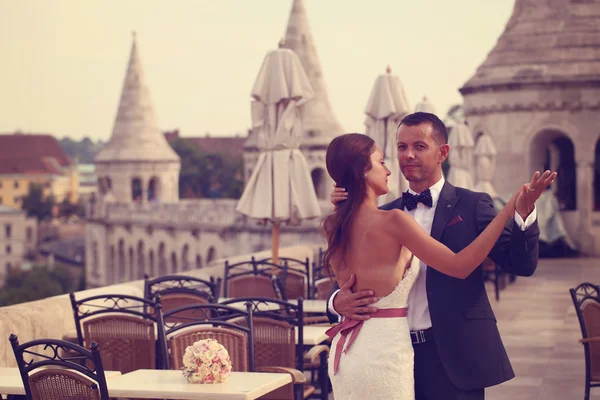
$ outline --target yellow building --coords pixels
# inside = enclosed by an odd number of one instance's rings
[[[43,186],[45,196],[53,195],[57,203],[66,199],[75,204],[78,200],[78,172],[76,166],[64,151],[56,139],[50,135],[26,134],[18,134],[0,135],[0,205],[16,208],[20,208],[22,198],[28,194],[30,184],[34,183]]]

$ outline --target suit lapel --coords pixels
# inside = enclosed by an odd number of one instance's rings
[[[445,228],[448,223],[453,210],[459,198],[456,194],[456,188],[447,182],[445,182],[440,195],[436,208],[431,230],[431,236],[435,239],[439,241]]]

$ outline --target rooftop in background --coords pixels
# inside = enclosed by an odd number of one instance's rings
[[[515,3],[513,13],[495,46],[471,78],[466,82],[461,90],[463,94],[478,90],[486,90],[490,87],[506,85],[512,88],[517,88],[527,84],[583,83],[587,85],[597,85],[600,79],[600,4],[596,1],[557,0],[552,2],[544,0],[520,0]]]
[[[45,134],[29,134],[16,133],[12,134],[0,134],[0,174],[57,174],[61,173],[61,168],[70,166],[73,164],[70,158],[62,148],[57,140],[53,136]]]
[[[178,129],[164,133],[165,137],[169,143],[177,139],[181,139],[196,147],[200,152],[221,154],[231,156],[242,157],[244,148],[243,147],[247,138],[241,136],[219,137],[212,137],[208,134],[203,137],[180,137]]]
[[[85,239],[81,237],[59,240],[43,243],[40,247],[40,252],[44,255],[54,254],[55,259],[76,265],[84,266],[85,254]]]
[[[0,214],[5,214],[3,215],[10,214],[20,214],[24,212],[20,209],[10,207],[3,205],[0,204]]]

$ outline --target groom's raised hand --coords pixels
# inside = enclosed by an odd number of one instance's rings
[[[547,170],[542,174],[538,171],[535,172],[530,183],[523,190],[519,195],[516,202],[516,211],[524,221],[534,209],[535,203],[550,184],[555,180],[557,173]]]
[[[342,286],[339,291],[335,296],[333,302],[333,307],[336,312],[346,318],[349,318],[355,320],[367,320],[371,317],[369,314],[377,312],[377,308],[367,306],[378,301],[378,297],[373,297],[375,293],[371,290],[365,290],[354,293],[352,289],[356,281],[355,274],[351,274],[349,278]]]

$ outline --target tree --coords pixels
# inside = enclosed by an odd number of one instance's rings
[[[81,199],[79,202],[75,203],[70,202],[66,196],[65,199],[59,205],[59,216],[64,217],[70,217],[76,215],[79,217],[85,217],[85,204]]]
[[[70,138],[66,137],[59,141],[60,144],[64,151],[68,154],[71,159],[77,159],[79,164],[89,164],[93,163],[94,157],[103,146],[103,144],[99,141],[95,144],[89,137],[85,137],[80,141],[76,141]]]
[[[75,285],[66,268],[60,265],[57,265],[52,268],[45,266],[35,266],[29,271],[14,270],[9,272],[5,280],[5,285],[0,293],[0,307],[25,302],[37,300],[53,296],[64,294],[78,289],[78,285]]]
[[[22,209],[30,216],[36,217],[39,221],[51,218],[52,216],[52,211],[55,203],[54,196],[43,197],[43,187],[39,184],[31,183],[29,187],[29,191],[27,195],[22,198]]]
[[[181,198],[240,198],[243,190],[242,159],[234,159],[220,154],[200,152],[195,146],[188,143],[185,139],[178,138],[169,143],[181,159],[181,167],[179,183],[179,194]]]

